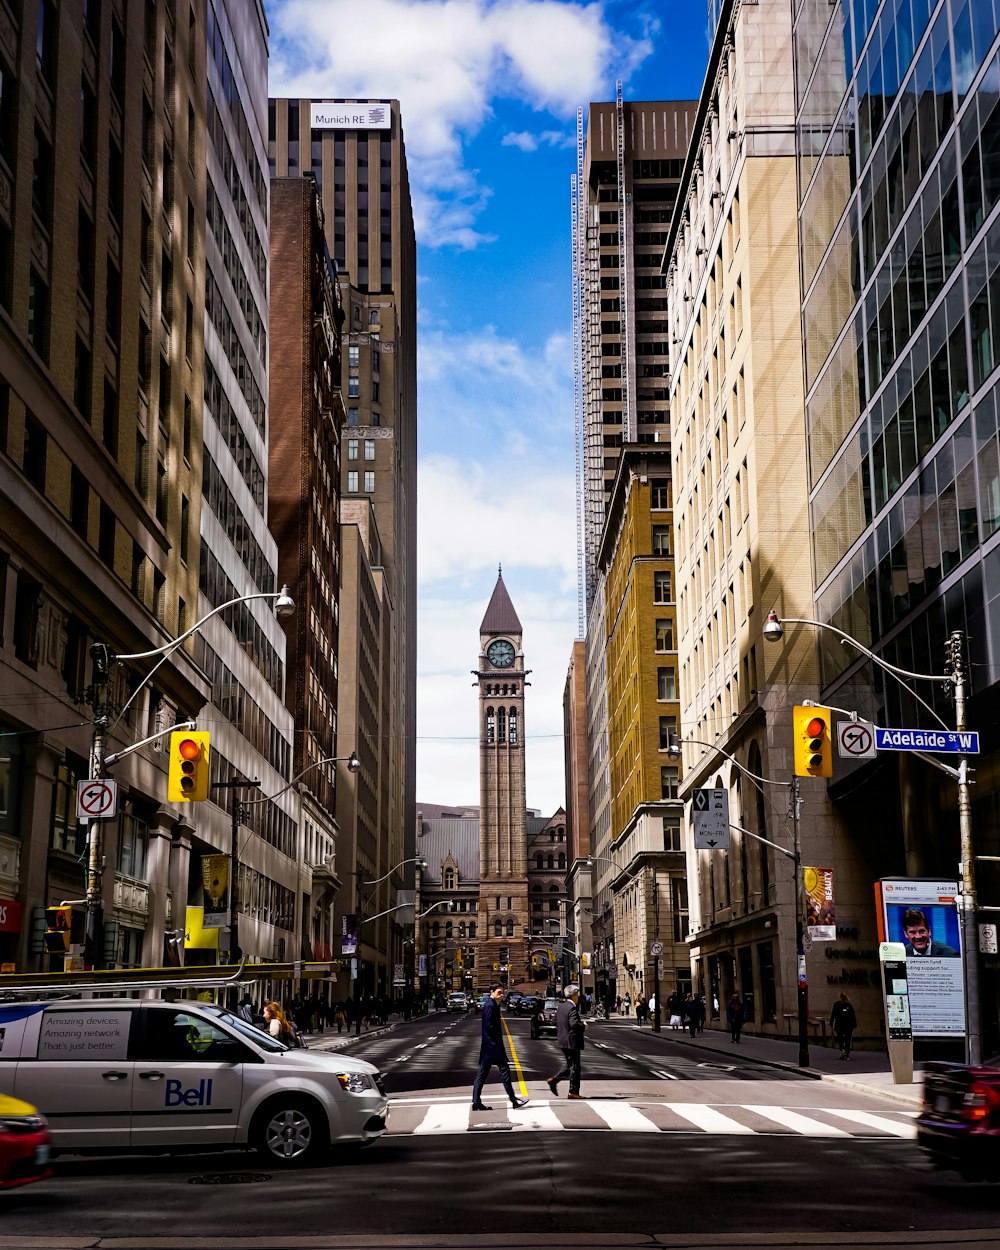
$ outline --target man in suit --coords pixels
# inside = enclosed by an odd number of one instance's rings
[[[584,1045],[584,1035],[587,1025],[581,1018],[578,1007],[580,993],[579,986],[572,984],[565,986],[564,999],[557,1010],[557,1024],[558,1042],[565,1056],[566,1066],[560,1073],[547,1079],[547,1084],[554,1095],[558,1096],[558,1082],[568,1077],[570,1085],[568,1097],[572,1099],[580,1099],[582,1049]]]
[[[488,997],[484,1001],[482,1015],[482,1040],[479,1064],[473,1087],[472,1110],[489,1110],[493,1109],[481,1102],[482,1088],[493,1066],[497,1067],[500,1078],[512,1106],[516,1109],[527,1105],[528,1099],[518,1097],[514,1090],[507,1056],[503,1039],[500,1004],[504,996],[504,986],[498,982],[491,984]]]
[[[925,914],[921,909],[908,909],[904,914],[902,922],[903,933],[905,938],[905,953],[907,957],[958,957],[958,951],[945,944],[932,941],[930,925]]]

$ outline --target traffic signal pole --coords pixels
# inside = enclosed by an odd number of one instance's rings
[[[102,961],[102,863],[103,853],[102,822],[100,818],[90,817],[87,827],[86,919],[84,964],[94,968],[99,967]],[[87,780],[99,780],[104,776],[105,764],[106,734],[108,726],[107,705],[107,690],[111,656],[106,644],[96,642],[91,647],[94,724]]]
[[[808,987],[805,949],[806,905],[800,843],[800,808],[801,802],[798,776],[793,776],[790,785],[790,797],[793,828],[793,868],[795,875],[797,980],[798,1065],[804,1068],[809,1066],[808,1027]]]
[[[968,760],[963,756],[958,765],[957,797],[960,839],[962,890],[960,909],[964,962],[966,1009],[967,1062],[974,1067],[982,1062],[982,1017],[979,975],[979,938],[976,907],[975,860],[973,841],[970,782]],[[964,634],[959,630],[950,635],[946,649],[951,676],[955,709],[956,731],[966,731],[966,686],[964,656]]]

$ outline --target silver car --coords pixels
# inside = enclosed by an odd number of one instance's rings
[[[53,1149],[67,1151],[173,1150],[252,1146],[274,1164],[312,1163],[329,1146],[373,1141],[387,1131],[388,1103],[380,1070],[357,1058],[288,1047],[252,1025],[212,1005],[183,1001],[89,999],[0,1005],[0,1091],[38,1105],[49,1121]]]

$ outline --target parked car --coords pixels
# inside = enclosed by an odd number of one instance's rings
[[[1000,1058],[978,1067],[940,1061],[927,1064],[924,1073],[923,1105],[917,1120],[917,1142],[937,1168],[957,1171],[967,1180],[1000,1180]]]
[[[554,998],[546,998],[542,1001],[541,1008],[532,1013],[530,1032],[531,1038],[538,1038],[545,1033],[550,1033],[555,1036],[558,1032],[557,1028],[556,1015],[558,1007],[558,1000]]]
[[[236,1016],[212,1005],[180,1000],[88,999],[9,1004],[3,1007],[3,1047],[0,1051],[0,1091],[45,1107],[54,1151],[145,1150],[252,1146],[274,1166],[311,1162],[330,1146],[373,1141],[387,1132],[388,1102],[381,1073],[375,1066],[352,1056],[289,1047]]]
[[[449,993],[447,1001],[447,1012],[464,1012],[468,1011],[470,1005],[467,993],[463,991]]]
[[[33,1105],[0,1093],[0,1189],[9,1189],[41,1180],[51,1175],[49,1164],[50,1150],[50,1139],[46,1120]]]

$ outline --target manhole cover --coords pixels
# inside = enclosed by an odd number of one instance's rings
[[[483,1124],[469,1126],[469,1132],[486,1132],[490,1131],[497,1132],[513,1131],[513,1125],[506,1123],[487,1123]]]
[[[189,1183],[207,1185],[224,1185],[247,1184],[269,1181],[272,1177],[268,1174],[249,1172],[232,1172],[234,1173],[209,1174],[201,1175],[189,1178]]]

